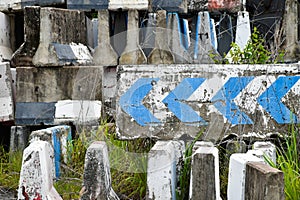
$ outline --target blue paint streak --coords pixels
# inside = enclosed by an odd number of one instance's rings
[[[293,114],[281,101],[281,100],[286,94],[300,78],[300,76],[287,76],[285,77],[280,77],[261,95],[257,100],[260,105],[276,120],[276,122],[280,124],[299,123],[299,120],[296,115]]]
[[[140,78],[131,86],[125,94],[120,97],[120,101],[119,103],[122,109],[127,113],[133,118],[134,118],[137,123],[142,126],[146,126],[148,124],[152,123],[156,124],[161,123],[158,119],[154,117],[152,113],[149,112],[149,111],[142,103],[143,98],[149,93],[152,88],[152,83],[158,82],[159,78]]]
[[[191,107],[186,104],[181,102],[187,100],[193,93],[205,80],[205,78],[185,78],[162,102],[166,105],[171,112],[173,112],[176,117],[181,121],[186,123],[201,122],[199,123],[204,124],[206,123]]]
[[[227,118],[230,123],[234,125],[239,124],[253,124],[253,121],[244,113],[240,111],[238,107],[234,102],[234,100],[241,91],[252,81],[254,77],[231,77],[226,83],[217,93],[212,99],[211,101],[214,102],[214,106],[221,112],[223,116]]]
[[[60,176],[60,166],[61,150],[61,146],[60,141],[57,135],[58,133],[59,135],[59,133],[58,129],[52,129],[52,136],[54,152],[55,168],[55,172],[56,178],[59,178]]]
[[[183,32],[184,46],[184,47],[187,51],[189,46],[188,45],[188,34],[189,34],[187,29],[188,23],[186,20],[182,20],[183,26]]]

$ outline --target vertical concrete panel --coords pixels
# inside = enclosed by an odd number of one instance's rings
[[[246,166],[245,198],[245,200],[263,199],[264,200],[285,200],[284,185],[284,176],[283,172],[277,169],[273,168],[268,165],[262,163],[256,162],[249,162]]]
[[[176,175],[176,167],[182,154],[184,150],[184,146],[183,142],[173,141],[158,141],[149,152],[148,162],[147,177],[147,198],[152,200],[156,199],[162,199],[167,200],[176,199],[175,189],[177,184]]]
[[[11,35],[10,20],[9,16],[1,12],[0,13],[0,62],[2,61],[6,61],[10,60],[12,56],[11,41]]]
[[[197,148],[192,158],[192,164],[190,184],[190,190],[189,197],[191,200],[196,199],[216,200],[220,200],[220,194],[219,171],[219,162],[218,149],[214,147],[212,143],[200,143],[193,147]]]
[[[84,192],[80,199],[83,200],[98,199],[100,200],[105,199],[118,200],[119,198],[115,193],[111,186],[111,179],[109,159],[108,155],[108,151],[106,143],[98,141],[91,144],[87,150],[85,158],[84,170],[84,174],[83,189]]]
[[[52,169],[54,168],[53,163],[54,152],[51,146],[48,142],[44,141],[34,141],[24,150],[22,162],[22,166],[20,174],[20,178],[18,192],[18,199],[23,200],[46,199],[55,199],[60,200],[62,199],[53,186],[53,182]]]
[[[12,82],[12,77],[9,63],[0,63],[0,103],[1,101],[0,108],[0,122],[10,121],[14,120],[14,103],[13,99]]]

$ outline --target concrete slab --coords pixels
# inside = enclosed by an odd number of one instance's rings
[[[148,8],[148,0],[109,0],[109,10],[114,10],[118,11],[119,10],[129,10],[133,9],[140,10],[147,10]]]
[[[53,185],[53,177],[52,170],[54,167],[52,162],[54,154],[53,149],[49,143],[45,141],[35,141],[26,148],[23,153],[22,166],[20,174],[19,186],[18,191],[18,199],[22,200],[25,199],[53,199],[62,200],[62,199],[56,190]]]
[[[108,9],[109,1],[110,0],[67,0],[67,9],[72,9],[88,11],[93,10],[97,10]]]
[[[1,101],[0,108],[0,122],[13,121],[14,119],[14,103],[12,85],[12,77],[9,63],[0,63],[0,103]]]
[[[181,141],[157,141],[155,145],[152,148],[149,153],[148,159],[147,180],[147,199],[162,199],[167,200],[176,199],[176,195],[175,191],[177,183],[176,167],[178,164],[179,160],[183,155],[184,147],[184,143]]]
[[[65,0],[42,0],[44,1],[38,0],[2,0],[0,3],[0,11],[10,12],[13,11],[20,11],[23,9],[27,6],[60,6],[65,4]]]
[[[236,153],[238,154],[233,154],[230,158],[229,168],[228,183],[227,197],[231,200],[244,200],[245,198],[245,189],[246,181],[249,181],[245,179],[246,175],[246,167],[247,163],[251,161],[259,162],[263,163],[264,161],[255,156],[254,156],[250,154],[244,154]]]
[[[0,62],[7,61],[9,61],[11,58],[13,53],[11,45],[11,37],[12,35],[11,30],[10,17],[7,15],[1,12],[0,13]]]
[[[118,200],[118,197],[111,186],[111,179],[109,159],[108,155],[108,151],[106,143],[102,141],[96,141],[91,144],[88,148],[86,153],[84,166],[83,185],[83,190],[84,192],[80,199],[83,200],[94,199],[103,199]]]
[[[294,122],[299,123],[299,108],[300,81],[299,71],[300,67],[297,63],[290,65],[197,65],[150,65],[128,66],[118,66],[117,77],[117,109],[116,120],[119,136],[123,138],[148,137],[153,137],[161,139],[180,138],[185,133],[194,138],[203,128],[213,133],[215,129],[219,134],[213,139],[218,140],[225,134],[235,133],[240,134],[267,131],[282,132],[282,127]],[[213,123],[216,118],[221,118],[217,127]]]
[[[77,11],[73,10],[59,9],[53,8],[41,8],[40,13],[40,28],[40,39],[38,48],[34,56],[32,61],[35,66],[53,66],[76,65],[87,65],[92,63],[92,56],[88,48],[86,47],[87,43],[87,36],[85,16],[84,12]]]

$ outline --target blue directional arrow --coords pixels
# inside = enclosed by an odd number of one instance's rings
[[[217,93],[210,101],[215,102],[214,105],[222,114],[224,116],[225,116],[230,123],[235,125],[238,124],[253,124],[252,120],[244,113],[239,110],[237,105],[235,104],[234,100],[237,96],[248,84],[248,83],[252,81],[254,77],[231,77],[226,83]]]
[[[142,104],[142,101],[152,88],[152,84],[158,81],[160,79],[158,78],[140,78],[133,84],[125,94],[120,97],[120,104],[121,108],[133,118],[134,118],[137,123],[142,126],[146,126],[147,124],[154,123],[154,124],[161,123],[158,119],[154,117],[152,113],[150,113],[148,109]]]
[[[257,100],[260,105],[275,119],[277,123],[281,124],[294,123],[298,123],[299,119],[281,102],[281,100],[284,96],[293,86],[300,78],[300,76],[286,76],[284,77],[280,77],[261,95]]]
[[[205,124],[206,122],[189,106],[182,102],[180,101],[184,101],[188,99],[193,93],[205,80],[204,78],[186,78],[171,92],[170,92],[168,96],[162,101],[168,108],[180,121],[187,123],[200,122],[201,124]]]

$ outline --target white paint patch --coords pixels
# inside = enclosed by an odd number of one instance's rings
[[[253,145],[253,150],[260,151],[262,152],[262,156],[259,158],[264,159],[264,156],[268,157],[268,159],[270,159],[275,165],[276,163],[276,149],[275,145],[270,142],[255,142]],[[266,165],[267,164],[269,163],[265,161]]]
[[[148,8],[148,0],[110,0],[109,3],[109,10],[116,10],[120,9],[127,10],[131,9],[142,10],[147,10]]]
[[[230,158],[229,168],[228,183],[227,197],[231,200],[244,200],[245,198],[245,186],[246,166],[247,162],[253,161],[258,162],[264,162],[264,160],[250,154],[245,154],[235,153],[237,154],[233,154]]]
[[[70,46],[76,58],[78,63],[80,64],[84,64],[88,63],[93,59],[88,49],[85,45],[81,44],[79,44],[71,43]]]
[[[18,195],[18,199],[22,200],[27,198],[24,198],[27,194],[30,200],[37,199],[60,200],[62,199],[55,189],[53,185],[53,180],[52,171],[54,167],[53,165],[54,153],[53,149],[49,143],[45,141],[34,141],[24,150],[19,184]]]
[[[99,120],[101,116],[101,109],[102,105],[101,101],[78,100],[64,100],[62,101],[58,101],[55,106],[56,107],[55,112],[55,121],[69,121],[88,122],[92,121]]]

